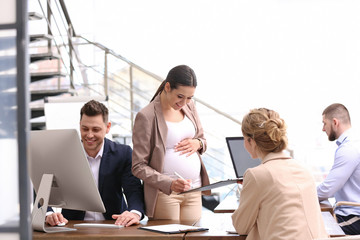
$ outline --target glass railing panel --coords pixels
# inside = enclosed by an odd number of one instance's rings
[[[232,120],[223,115],[220,114],[210,107],[206,106],[198,101],[196,103],[197,109],[204,131],[205,136],[207,140],[208,148],[203,156],[203,160],[208,172],[211,182],[214,182],[235,177],[235,173],[233,167],[229,152],[227,147],[225,138],[233,136],[241,136],[241,127],[239,123]],[[226,194],[235,186],[230,185],[227,187],[216,189],[212,192],[217,192],[221,196]]]

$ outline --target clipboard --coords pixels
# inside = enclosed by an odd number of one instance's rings
[[[215,183],[210,184],[205,186],[192,189],[189,190],[184,192],[178,193],[181,194],[188,193],[198,191],[205,191],[220,187],[235,183],[241,183],[243,180],[242,176],[241,178],[230,179],[219,181]]]
[[[188,225],[176,224],[164,224],[166,225],[147,226],[139,227],[138,229],[146,230],[156,232],[168,234],[174,234],[181,233],[194,232],[205,231],[209,230],[208,228],[192,226]]]

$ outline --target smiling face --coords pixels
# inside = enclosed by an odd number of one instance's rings
[[[183,107],[188,103],[190,102],[194,95],[196,88],[192,86],[179,86],[175,89],[171,89],[170,84],[168,83],[167,82],[164,89],[165,93],[165,97],[167,105],[175,110],[179,110]]]
[[[92,116],[88,116],[84,114],[81,119],[80,122],[80,127],[81,139],[83,143],[84,148],[88,155],[92,157],[96,157],[97,154],[100,150],[102,146],[105,136],[109,131],[111,126],[111,122],[105,123],[104,122],[103,117],[100,113],[100,115]]]

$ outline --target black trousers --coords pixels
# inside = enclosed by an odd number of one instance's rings
[[[339,225],[345,233],[347,235],[355,235],[360,234],[360,216],[354,215],[344,216],[340,215],[336,215],[337,220],[339,224]]]

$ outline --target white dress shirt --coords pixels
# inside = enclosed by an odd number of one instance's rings
[[[86,153],[87,158],[93,175],[96,184],[98,187],[99,172],[101,160],[103,154],[104,148],[104,141],[100,150],[97,154],[95,158],[91,157]],[[84,218],[84,220],[105,220],[105,219],[102,213],[98,212],[86,211]]]
[[[104,145],[104,141],[101,148],[95,158],[91,157],[86,153],[92,173],[93,174],[96,185],[98,186],[99,178],[99,172],[101,161],[102,155],[103,157]],[[93,220],[105,220],[104,216],[102,213],[98,212],[86,211],[84,218],[84,220],[90,221]],[[135,213],[141,217],[142,216],[141,212],[140,212],[136,210],[129,211]]]
[[[355,133],[350,130],[346,130],[337,140],[336,143],[338,146],[335,153],[334,163],[324,182],[317,187],[318,196],[320,200],[326,199],[331,197],[335,197],[336,202],[343,201],[360,202],[360,142]],[[343,216],[354,215],[360,215],[360,208],[349,206],[340,206],[335,209],[335,213]]]

